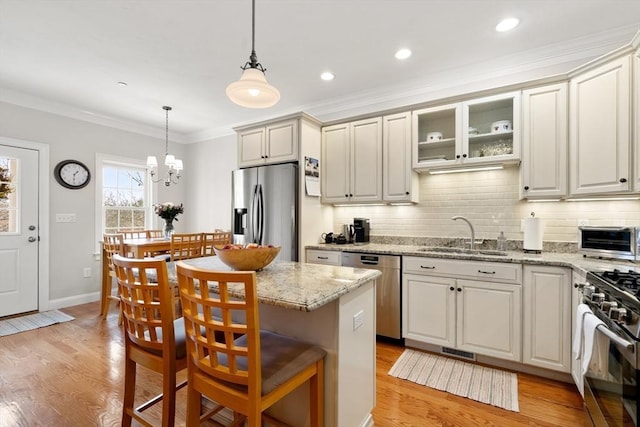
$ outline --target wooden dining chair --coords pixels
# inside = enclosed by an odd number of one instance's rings
[[[125,255],[124,252],[123,235],[119,233],[111,233],[107,234],[103,234],[103,256],[105,256],[108,267],[107,276],[102,279],[101,294],[101,315],[104,317],[108,316],[110,301],[120,301],[119,297],[113,293],[113,278],[115,278],[115,271],[113,265],[113,255]]]
[[[171,238],[170,253],[171,261],[194,258],[202,256],[202,251],[203,237],[202,233],[174,233]]]
[[[118,230],[117,233],[122,234],[125,240],[126,239],[146,239],[147,237],[147,232],[144,230]]]
[[[201,419],[201,398],[204,396],[242,415],[233,421],[239,422],[245,417],[249,427],[261,426],[264,411],[303,383],[310,381],[310,426],[317,427],[323,426],[324,406],[324,357],[326,353],[322,348],[287,337],[259,329],[259,315],[255,272],[243,271],[225,272],[200,269],[179,261],[176,266],[186,332],[188,366],[187,427],[199,426]],[[230,297],[231,289],[244,294],[244,299],[240,300]]]
[[[186,382],[177,383],[176,374],[187,366],[185,342],[185,331],[183,318],[174,319],[173,296],[169,285],[166,261],[150,259],[133,259],[114,254],[113,262],[118,284],[118,291],[124,320],[125,340],[125,370],[123,412],[121,425],[127,427],[131,425],[133,419],[146,426],[153,425],[144,411],[157,403],[162,402],[162,427],[174,427],[176,391],[184,386]],[[162,394],[134,408],[136,369],[139,364],[162,375]]]
[[[146,237],[150,239],[153,238],[162,238],[164,237],[163,230],[159,229],[160,230],[145,230],[145,231],[147,235]]]
[[[217,231],[213,232],[207,232],[203,233],[203,237],[202,256],[211,256],[215,255],[214,246],[223,246],[227,244],[231,243],[231,232]]]

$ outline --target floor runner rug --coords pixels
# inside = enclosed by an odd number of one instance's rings
[[[519,413],[517,376],[513,373],[477,365],[460,360],[414,350],[406,349],[388,373],[389,375],[429,387]]]
[[[4,336],[48,326],[55,324],[74,320],[74,318],[58,310],[53,310],[51,311],[41,312],[17,317],[0,320],[0,336]]]

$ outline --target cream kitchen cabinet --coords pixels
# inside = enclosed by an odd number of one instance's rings
[[[414,111],[412,119],[413,157],[413,167],[418,170],[428,170],[476,166],[483,164],[505,164],[520,161],[520,92],[511,92],[489,97]]]
[[[382,203],[382,117],[377,117],[353,122],[329,126],[322,129],[321,162],[321,187],[322,203],[332,204],[365,203]]]
[[[635,170],[634,191],[640,192],[640,47],[633,53],[633,89],[634,97],[633,112],[634,110],[633,119],[634,136],[635,158]],[[638,45],[640,45],[640,32],[636,36]]]
[[[522,134],[521,188],[520,192],[521,198],[559,198],[567,196],[568,184],[567,152],[568,148],[568,82],[551,85],[524,90],[522,96],[523,113]]]
[[[285,162],[298,160],[298,133],[299,119],[288,120],[254,128],[245,129],[238,132],[238,163],[240,167],[254,166],[259,165]]]
[[[571,322],[572,300],[571,270],[566,268],[536,265],[523,265],[523,289],[524,293],[523,320],[523,363],[562,372],[570,373],[571,368]]]
[[[576,331],[577,319],[577,306],[582,303],[582,292],[581,288],[586,282],[586,274],[574,270],[572,273],[572,300],[571,317],[572,321],[571,323],[572,327],[571,331],[572,341],[573,345],[573,337]],[[575,358],[576,351],[581,351],[574,349],[572,346],[571,353],[571,374],[578,390],[584,398],[584,378],[581,369],[581,360]]]
[[[412,168],[411,151],[412,147],[411,132],[411,113],[407,112],[382,117],[383,139],[383,152],[382,156],[383,164],[382,172],[383,182],[383,201],[391,203],[418,202],[418,175]]]
[[[306,262],[308,263],[330,265],[337,266],[341,266],[342,260],[342,251],[329,251],[310,249],[306,249]]]
[[[569,124],[570,192],[572,196],[595,195],[626,192],[631,189],[630,165],[630,140],[631,136],[630,117],[631,107],[630,54],[606,62],[594,68],[590,68],[571,77],[570,83]]]
[[[403,257],[403,338],[514,361],[521,361],[521,265],[515,264],[450,260],[420,257]]]

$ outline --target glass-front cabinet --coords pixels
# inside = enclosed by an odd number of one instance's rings
[[[520,156],[520,92],[514,92],[494,96],[415,111],[413,113],[414,169],[436,169],[484,164],[498,164],[518,161]]]

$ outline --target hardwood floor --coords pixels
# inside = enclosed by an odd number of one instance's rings
[[[114,308],[106,321],[100,318],[98,303],[91,303],[61,310],[75,317],[74,321],[0,338],[0,427],[21,427],[44,426],[53,427],[120,426],[121,413],[124,348],[121,329],[117,325],[117,314]],[[574,386],[518,373],[520,413],[515,413],[388,376],[387,373],[403,349],[383,342],[377,344],[377,406],[373,413],[375,425],[384,427],[409,426],[582,426],[585,420],[581,399]],[[161,388],[160,376],[140,368],[138,378],[137,402],[142,402],[156,395]],[[184,426],[186,402],[186,389],[178,392],[176,426]],[[153,414],[159,418],[159,411],[154,407]],[[208,421],[205,426],[217,425]]]

